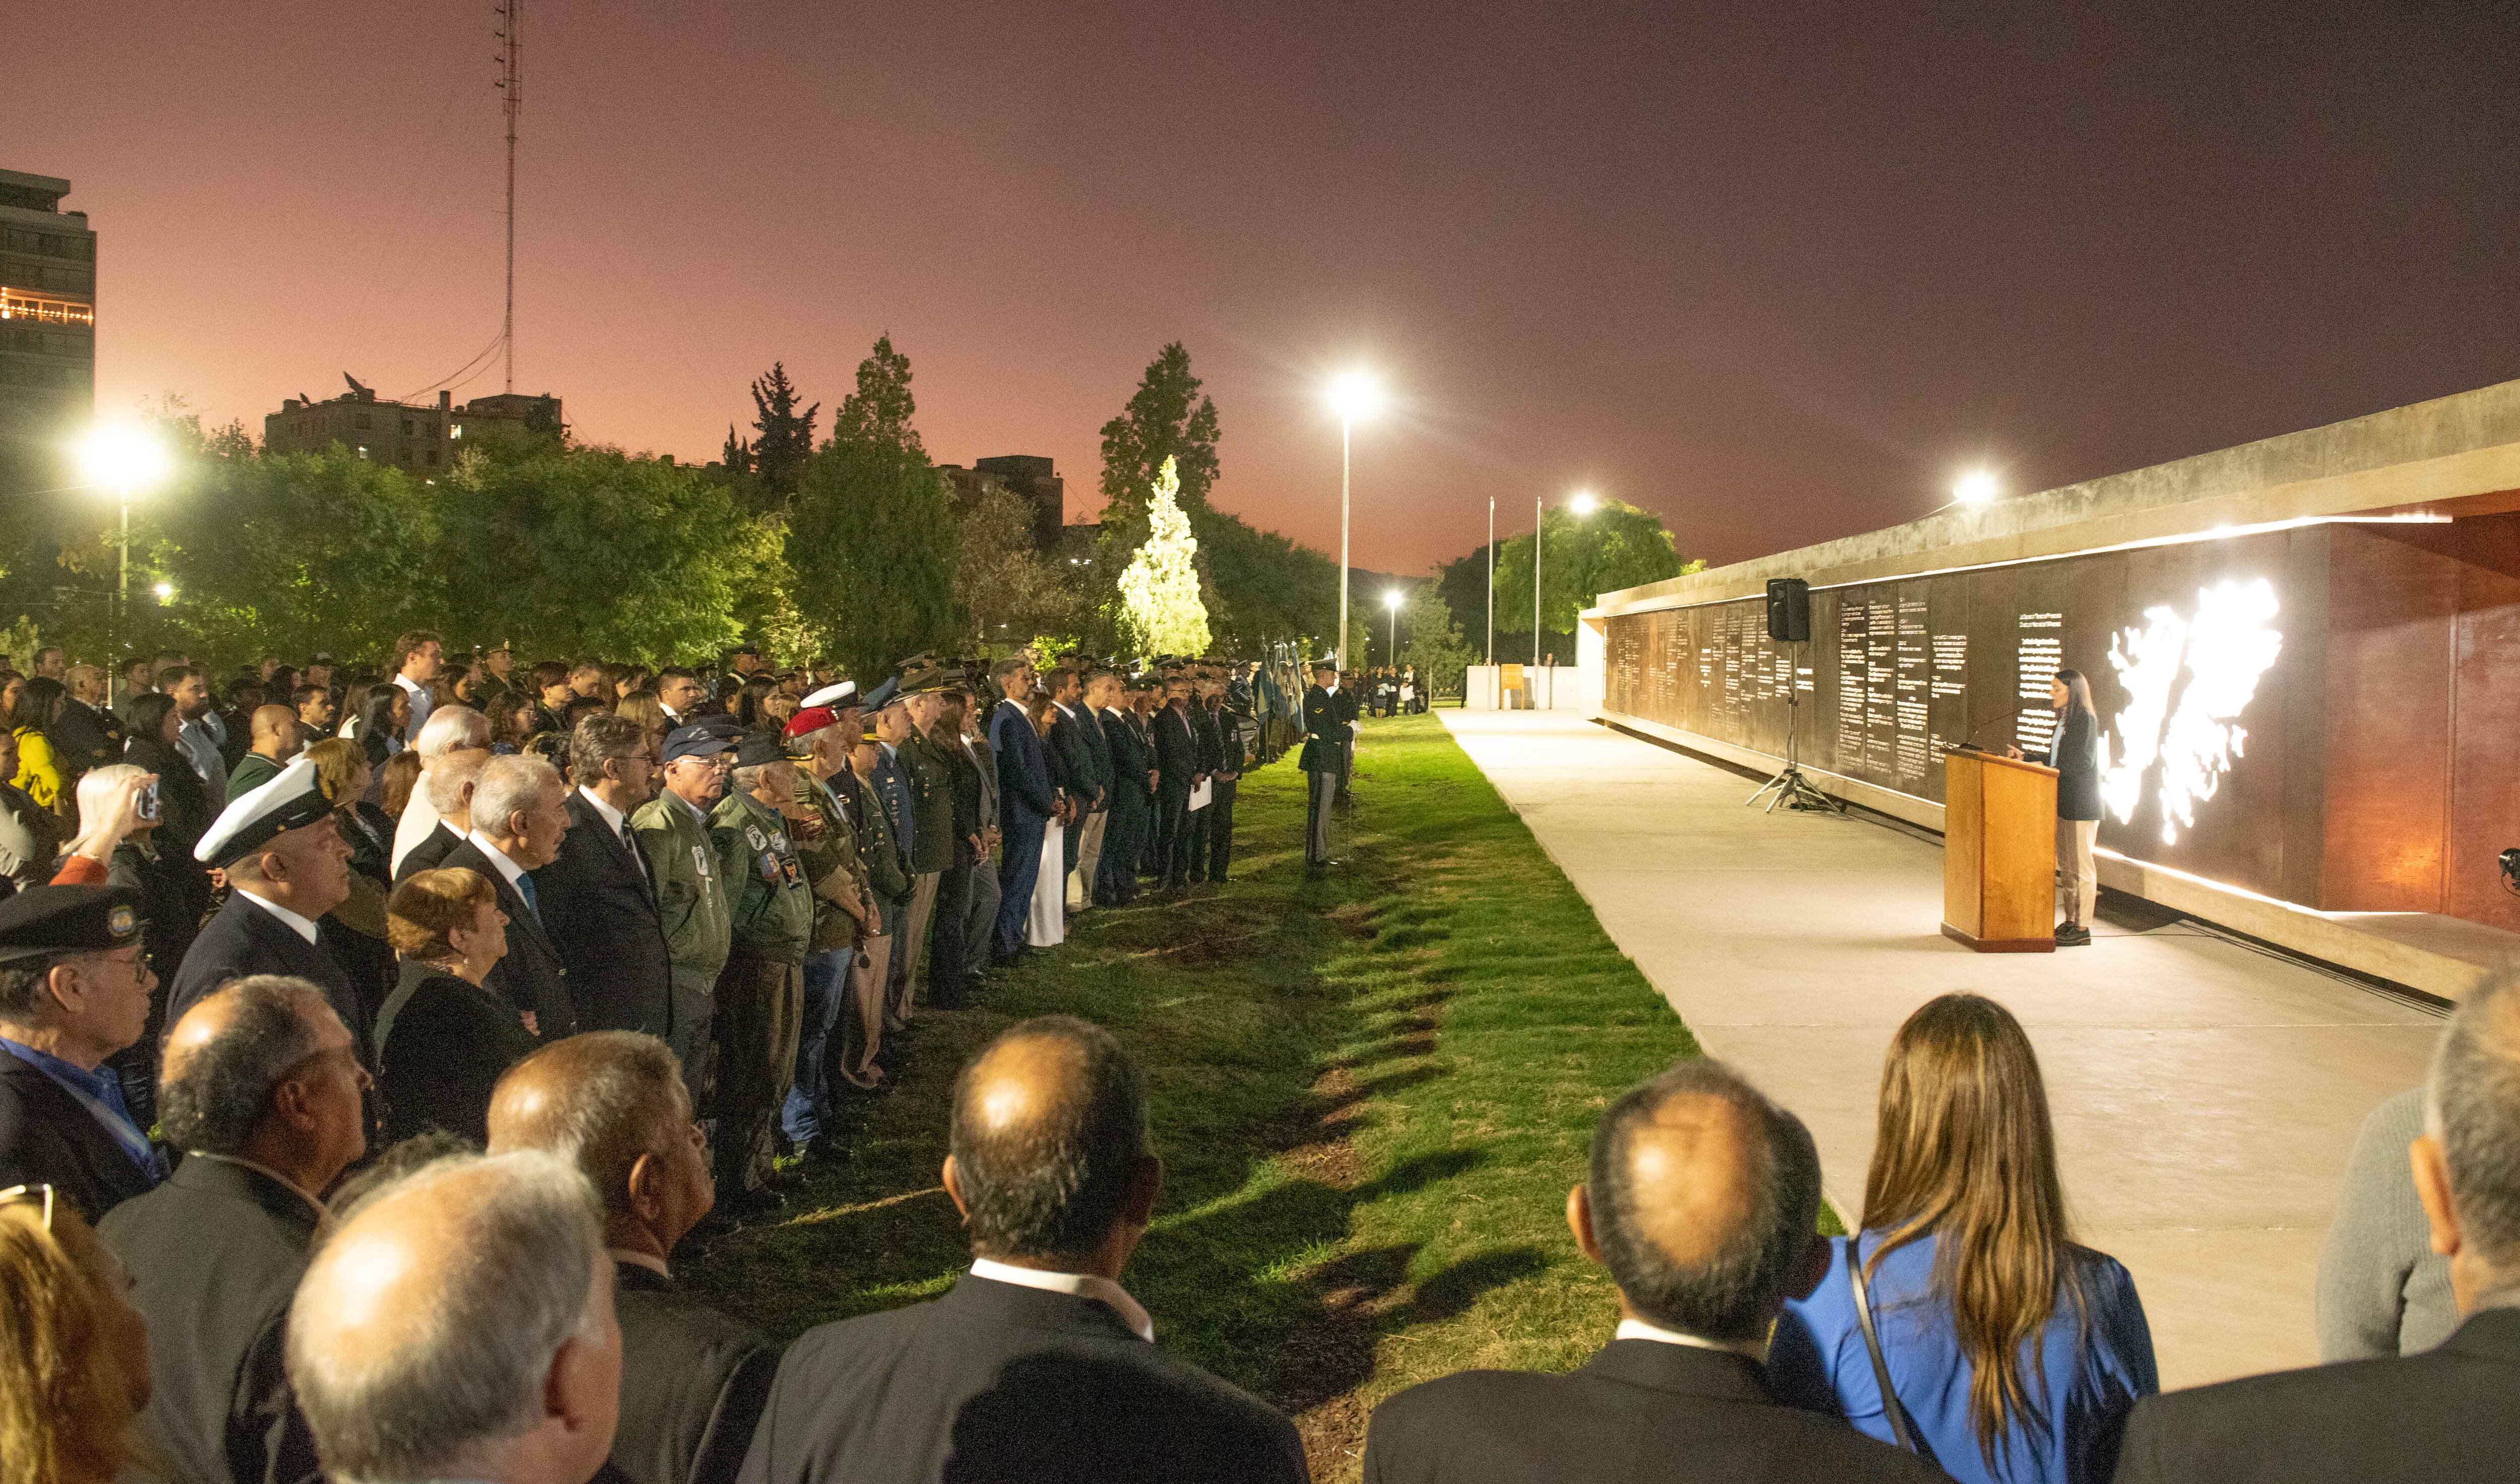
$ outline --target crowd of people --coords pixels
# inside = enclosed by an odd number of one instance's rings
[[[1301,736],[1317,832],[1352,774],[1355,698],[1324,665],[1291,708],[1292,675],[1200,662],[969,666],[918,655],[867,692],[831,676],[714,678],[670,669],[500,749],[500,690],[441,688],[426,634],[400,645],[382,702],[255,708],[215,790],[192,672],[130,701],[116,751],[59,704],[36,723],[64,845],[0,913],[0,1483],[103,1484],[115,1479],[835,1484],[840,1480],[1305,1480],[1306,1450],[1285,1416],[1166,1350],[1125,1274],[1162,1200],[1144,1075],[1109,1032],[1065,1016],[1018,1022],[970,1057],[955,1083],[941,1178],[974,1260],[941,1296],[772,1341],[677,1281],[709,1228],[776,1207],[788,1171],[826,1151],[837,1098],[880,1093],[922,1006],[960,1003],[1011,960],[1054,945],[1068,917],[1224,878],[1233,868],[1232,785]],[[1805,1126],[1723,1062],[1688,1057],[1602,1111],[1565,1221],[1621,1298],[1614,1335],[1574,1372],[1464,1372],[1402,1391],[1372,1412],[1362,1464],[1368,1480],[1877,1478],[2000,1484],[2503,1477],[2520,1320],[2520,970],[2488,978],[2449,1017],[2426,1087],[2373,1115],[2321,1277],[2320,1332],[2337,1364],[2165,1395],[2128,1269],[2074,1239],[2038,1059],[2017,1019],[1990,999],[1949,994],[1922,1006],[1892,1039],[1855,1235],[1819,1237],[1821,1164]],[[392,733],[323,734],[347,708]]]

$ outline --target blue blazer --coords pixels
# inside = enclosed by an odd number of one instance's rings
[[[1022,707],[1010,700],[1001,700],[990,719],[989,740],[997,758],[1003,807],[1010,816],[1008,823],[1015,823],[1013,816],[1025,816],[1024,824],[1046,821],[1056,808],[1054,785],[1042,742]]]

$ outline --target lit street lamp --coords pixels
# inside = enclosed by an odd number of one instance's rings
[[[152,429],[135,423],[97,423],[82,438],[77,449],[80,466],[90,486],[114,490],[119,506],[119,568],[114,636],[118,650],[126,646],[129,564],[129,508],[132,497],[161,482],[171,471],[171,460],[163,444]],[[171,594],[171,587],[159,596],[162,604]]]
[[[1488,559],[1486,664],[1491,667],[1495,665],[1494,647],[1494,580],[1496,546],[1495,537],[1495,497],[1491,495],[1488,502],[1488,534],[1487,553]]]
[[[1396,589],[1386,591],[1384,601],[1390,616],[1390,640],[1387,652],[1387,664],[1397,666],[1397,624],[1398,614],[1403,602],[1403,594]]]
[[[1953,487],[1953,496],[1957,503],[1972,508],[1984,505],[1994,500],[2000,493],[1999,483],[1993,472],[1985,470],[1976,470],[1963,474]]]
[[[1535,638],[1533,666],[1538,669],[1542,662],[1542,585],[1541,580],[1542,527],[1545,523],[1544,499],[1535,496],[1534,580]],[[1568,501],[1571,512],[1579,518],[1593,513],[1598,502],[1590,490],[1579,490]]]
[[[1346,640],[1348,636],[1349,590],[1350,441],[1353,424],[1376,413],[1384,402],[1380,386],[1368,373],[1351,370],[1332,380],[1328,396],[1342,425],[1342,463],[1339,606],[1336,655],[1342,676],[1347,670]]]

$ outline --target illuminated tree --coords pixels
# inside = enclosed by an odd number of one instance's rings
[[[1122,628],[1127,641],[1146,654],[1201,655],[1208,648],[1210,635],[1193,559],[1198,546],[1177,498],[1180,484],[1174,458],[1166,457],[1152,484],[1148,508],[1149,535],[1119,579]]]

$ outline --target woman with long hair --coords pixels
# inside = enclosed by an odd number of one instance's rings
[[[1046,823],[1039,873],[1027,917],[1025,944],[1033,948],[1055,947],[1063,942],[1065,914],[1064,826],[1056,813]],[[1055,708],[1048,692],[1038,689],[1025,702],[1026,717],[1047,748]]]
[[[2034,1049],[2015,1016],[1979,995],[1947,994],[1925,1004],[1901,1026],[1887,1055],[1860,1233],[1833,1239],[1829,1274],[1779,1320],[1768,1362],[1778,1394],[1799,1406],[1841,1415],[1867,1435],[1912,1449],[1963,1484],[2101,1484],[2111,1476],[2119,1428],[2138,1398],[2159,1390],[2151,1338],[2132,1278],[2118,1261],[2071,1240],[2048,1107]]]
[[[38,1184],[0,1190],[0,1484],[109,1484],[143,1461],[132,1424],[153,1392],[146,1323],[122,1296],[129,1281],[65,1193]]]
[[[216,816],[204,785],[175,741],[183,720],[171,695],[152,692],[133,698],[123,760],[157,776],[159,789],[157,839],[161,849],[172,850],[188,858]]]
[[[397,686],[380,686],[371,691],[360,713],[352,737],[359,742],[372,768],[382,768],[391,757],[404,749],[404,734],[408,727],[411,712],[409,695]]]
[[[2054,933],[2057,946],[2087,946],[2092,941],[2090,925],[2095,907],[2097,884],[2093,852],[2100,816],[2098,721],[2086,677],[2080,671],[2060,668],[2050,682],[2049,702],[2058,717],[2049,749],[2025,753],[2009,747],[2011,755],[2053,766],[2058,771],[2056,851],[2059,889],[2063,900],[2063,921]]]
[[[68,815],[71,801],[66,797],[58,751],[47,730],[57,718],[67,690],[57,681],[40,676],[23,680],[12,688],[13,702],[0,717],[0,726],[5,726],[18,741],[18,764],[13,776],[7,779],[44,808]]]

